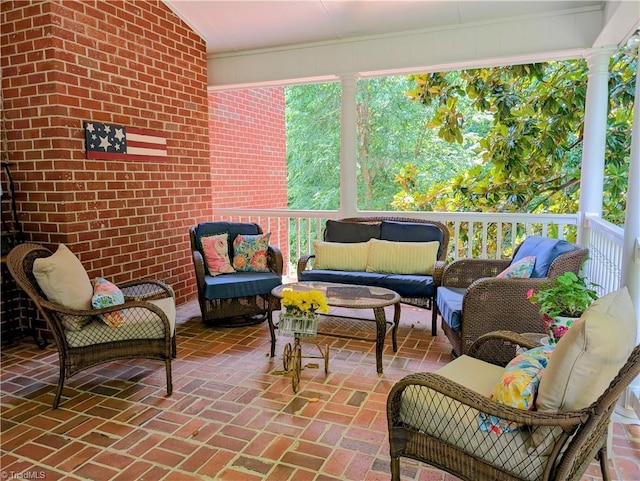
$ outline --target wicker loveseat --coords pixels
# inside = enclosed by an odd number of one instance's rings
[[[303,256],[299,259],[297,273],[298,281],[318,281],[381,287],[393,290],[401,296],[403,303],[419,307],[432,308],[436,291],[432,271],[444,265],[448,250],[449,232],[446,226],[440,222],[427,220],[395,217],[361,217],[336,220],[327,220],[324,231],[323,243],[315,243],[315,249],[331,247],[331,252],[339,253],[341,246],[335,244],[360,245],[366,248],[365,244],[369,242],[384,241],[388,244],[377,243],[375,249],[389,249],[389,253],[383,261],[392,263],[381,270],[372,269],[365,252],[363,259],[364,264],[358,268],[353,267],[353,257],[358,256],[349,250],[342,254],[350,257],[344,261],[352,266],[347,269],[342,267],[339,260],[330,264],[329,268],[317,264],[317,253]],[[426,258],[413,258],[407,259],[411,265],[410,270],[416,268],[420,273],[408,274],[394,269],[392,258],[410,255],[414,252],[423,252],[422,247],[434,242],[438,243],[433,253],[433,261],[427,261],[426,271],[418,267]],[[436,335],[437,328],[435,315],[432,315],[432,335]],[[385,250],[378,250],[381,254],[385,255]]]
[[[531,339],[513,332],[502,331],[483,335],[461,356],[434,373],[411,374],[395,384],[388,396],[387,405],[392,481],[400,481],[400,457],[407,457],[427,463],[465,480],[579,481],[597,454],[605,481],[611,479],[607,463],[608,428],[616,402],[626,388],[640,373],[640,346],[634,346],[637,328],[633,305],[627,290],[623,288],[596,301],[561,339],[551,352],[548,345],[525,351],[539,345]],[[493,364],[508,345],[518,347],[521,354],[504,367]],[[546,358],[546,362],[536,365],[528,361]],[[531,403],[528,407],[520,407],[525,398]]]
[[[228,255],[231,260],[234,256],[233,243],[238,235],[253,236],[263,234],[262,228],[255,223],[215,221],[201,223],[190,228],[190,241],[197,285],[199,302],[203,320],[222,327],[233,327],[253,324],[265,320],[268,310],[271,290],[282,283],[283,259],[279,248],[273,245],[268,246],[266,260],[268,270],[264,272],[240,271],[216,275],[210,275],[205,264],[205,258],[201,237],[228,233]],[[275,309],[279,309],[279,301],[275,300]]]
[[[441,327],[453,346],[453,355],[458,356],[466,353],[470,345],[482,335],[492,331],[507,330],[521,333],[528,332],[543,332],[543,326],[537,305],[530,303],[527,298],[527,291],[538,286],[550,278],[554,278],[568,271],[578,273],[588,254],[588,249],[581,248],[562,240],[530,236],[524,242],[517,246],[512,259],[458,259],[439,269],[435,276],[438,287],[437,299],[434,314],[442,314]],[[497,274],[524,257],[537,255],[531,278],[498,278]]]

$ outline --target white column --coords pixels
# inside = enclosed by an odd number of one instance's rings
[[[639,323],[636,343],[640,343],[640,107],[640,63],[636,74],[635,103],[636,107],[634,113],[632,131],[632,140],[630,154],[627,195],[624,231],[624,239],[622,259],[622,284],[627,286],[634,304],[636,317]],[[640,391],[640,387],[636,388]]]
[[[602,213],[604,175],[604,162],[608,104],[608,66],[610,57],[614,51],[608,48],[591,50],[586,56],[589,71],[585,106],[583,147],[581,171],[579,210],[582,217],[588,213],[593,213],[601,217]],[[578,235],[578,243],[583,246],[588,246],[588,230],[581,226]]]
[[[632,140],[630,154],[623,244],[622,263],[622,274],[621,285],[627,286],[634,305],[634,309],[637,321],[636,344],[640,343],[640,110],[638,102],[640,98],[640,63],[636,73],[635,105],[632,129]],[[622,404],[627,410],[625,415],[633,418],[633,408],[638,416],[637,406],[640,398],[640,375],[630,385],[623,396]],[[639,44],[636,38],[635,44],[637,49]],[[640,35],[637,31],[634,37]],[[631,46],[628,41],[627,46]]]
[[[353,217],[357,215],[357,123],[356,104],[357,74],[341,75],[342,89],[341,123],[340,180],[340,213],[341,217]]]

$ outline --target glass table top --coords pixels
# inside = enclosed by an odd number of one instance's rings
[[[372,308],[383,307],[395,304],[400,301],[400,295],[393,291],[385,288],[370,286],[365,286],[314,281],[285,284],[278,286],[271,291],[271,294],[276,297],[281,298],[285,289],[290,289],[297,292],[301,292],[316,290],[323,292],[327,299],[327,303],[331,306],[353,308]]]

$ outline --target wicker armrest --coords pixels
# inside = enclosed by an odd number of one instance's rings
[[[442,280],[443,274],[447,264],[446,261],[437,261],[434,265],[433,279],[436,286],[438,286],[442,284]]]
[[[462,352],[466,352],[471,343],[483,335],[494,331],[507,330],[521,333],[526,332],[545,332],[538,306],[527,299],[527,291],[537,286],[546,280],[539,278],[521,279],[483,278],[476,281],[466,290],[462,310],[461,340],[463,344]]]
[[[297,264],[297,274],[299,279],[302,272],[302,271],[306,270],[308,264],[311,259],[315,259],[315,255],[311,254],[307,254],[302,256],[301,256]]]
[[[267,259],[267,263],[270,270],[277,275],[282,276],[283,272],[283,257],[281,252],[278,247],[273,245],[269,245],[268,248]]]
[[[503,330],[510,330],[516,332],[538,332],[543,324],[529,325],[533,321],[538,322],[541,318],[538,306],[528,300],[527,293],[530,289],[534,289],[547,280],[543,278],[516,279],[494,278],[481,278],[470,285],[465,293],[463,308],[463,316],[466,323],[468,319],[481,318],[485,324],[484,329],[475,339],[481,335],[492,331]],[[497,320],[495,326],[488,325],[493,315]],[[522,325],[518,324],[520,319],[526,320],[526,324]]]
[[[118,286],[123,292],[126,301],[131,300],[147,300],[171,297],[175,298],[175,294],[171,286],[161,281],[153,279],[142,279],[138,280],[130,281],[118,284]]]
[[[504,365],[508,362],[504,355],[505,352],[515,352],[517,348],[531,349],[542,344],[531,337],[511,331],[503,330],[501,331],[495,331],[482,335],[472,343],[467,352],[467,355],[493,364]],[[544,334],[540,334],[541,339]],[[508,348],[513,346],[513,350]]]
[[[195,271],[196,281],[199,289],[204,289],[205,277],[205,273],[204,260],[202,254],[196,250],[192,250],[192,257]]]
[[[468,287],[475,281],[481,278],[494,277],[503,270],[510,264],[510,260],[474,259],[459,259],[446,265],[442,274],[441,285],[449,287]]]

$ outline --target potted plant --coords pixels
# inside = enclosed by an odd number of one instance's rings
[[[566,272],[558,277],[542,283],[538,290],[530,289],[526,294],[530,302],[537,304],[542,315],[545,328],[549,336],[550,343],[555,344],[582,314],[586,309],[598,296],[597,292],[594,288],[597,284],[587,282],[585,278],[572,272]]]

